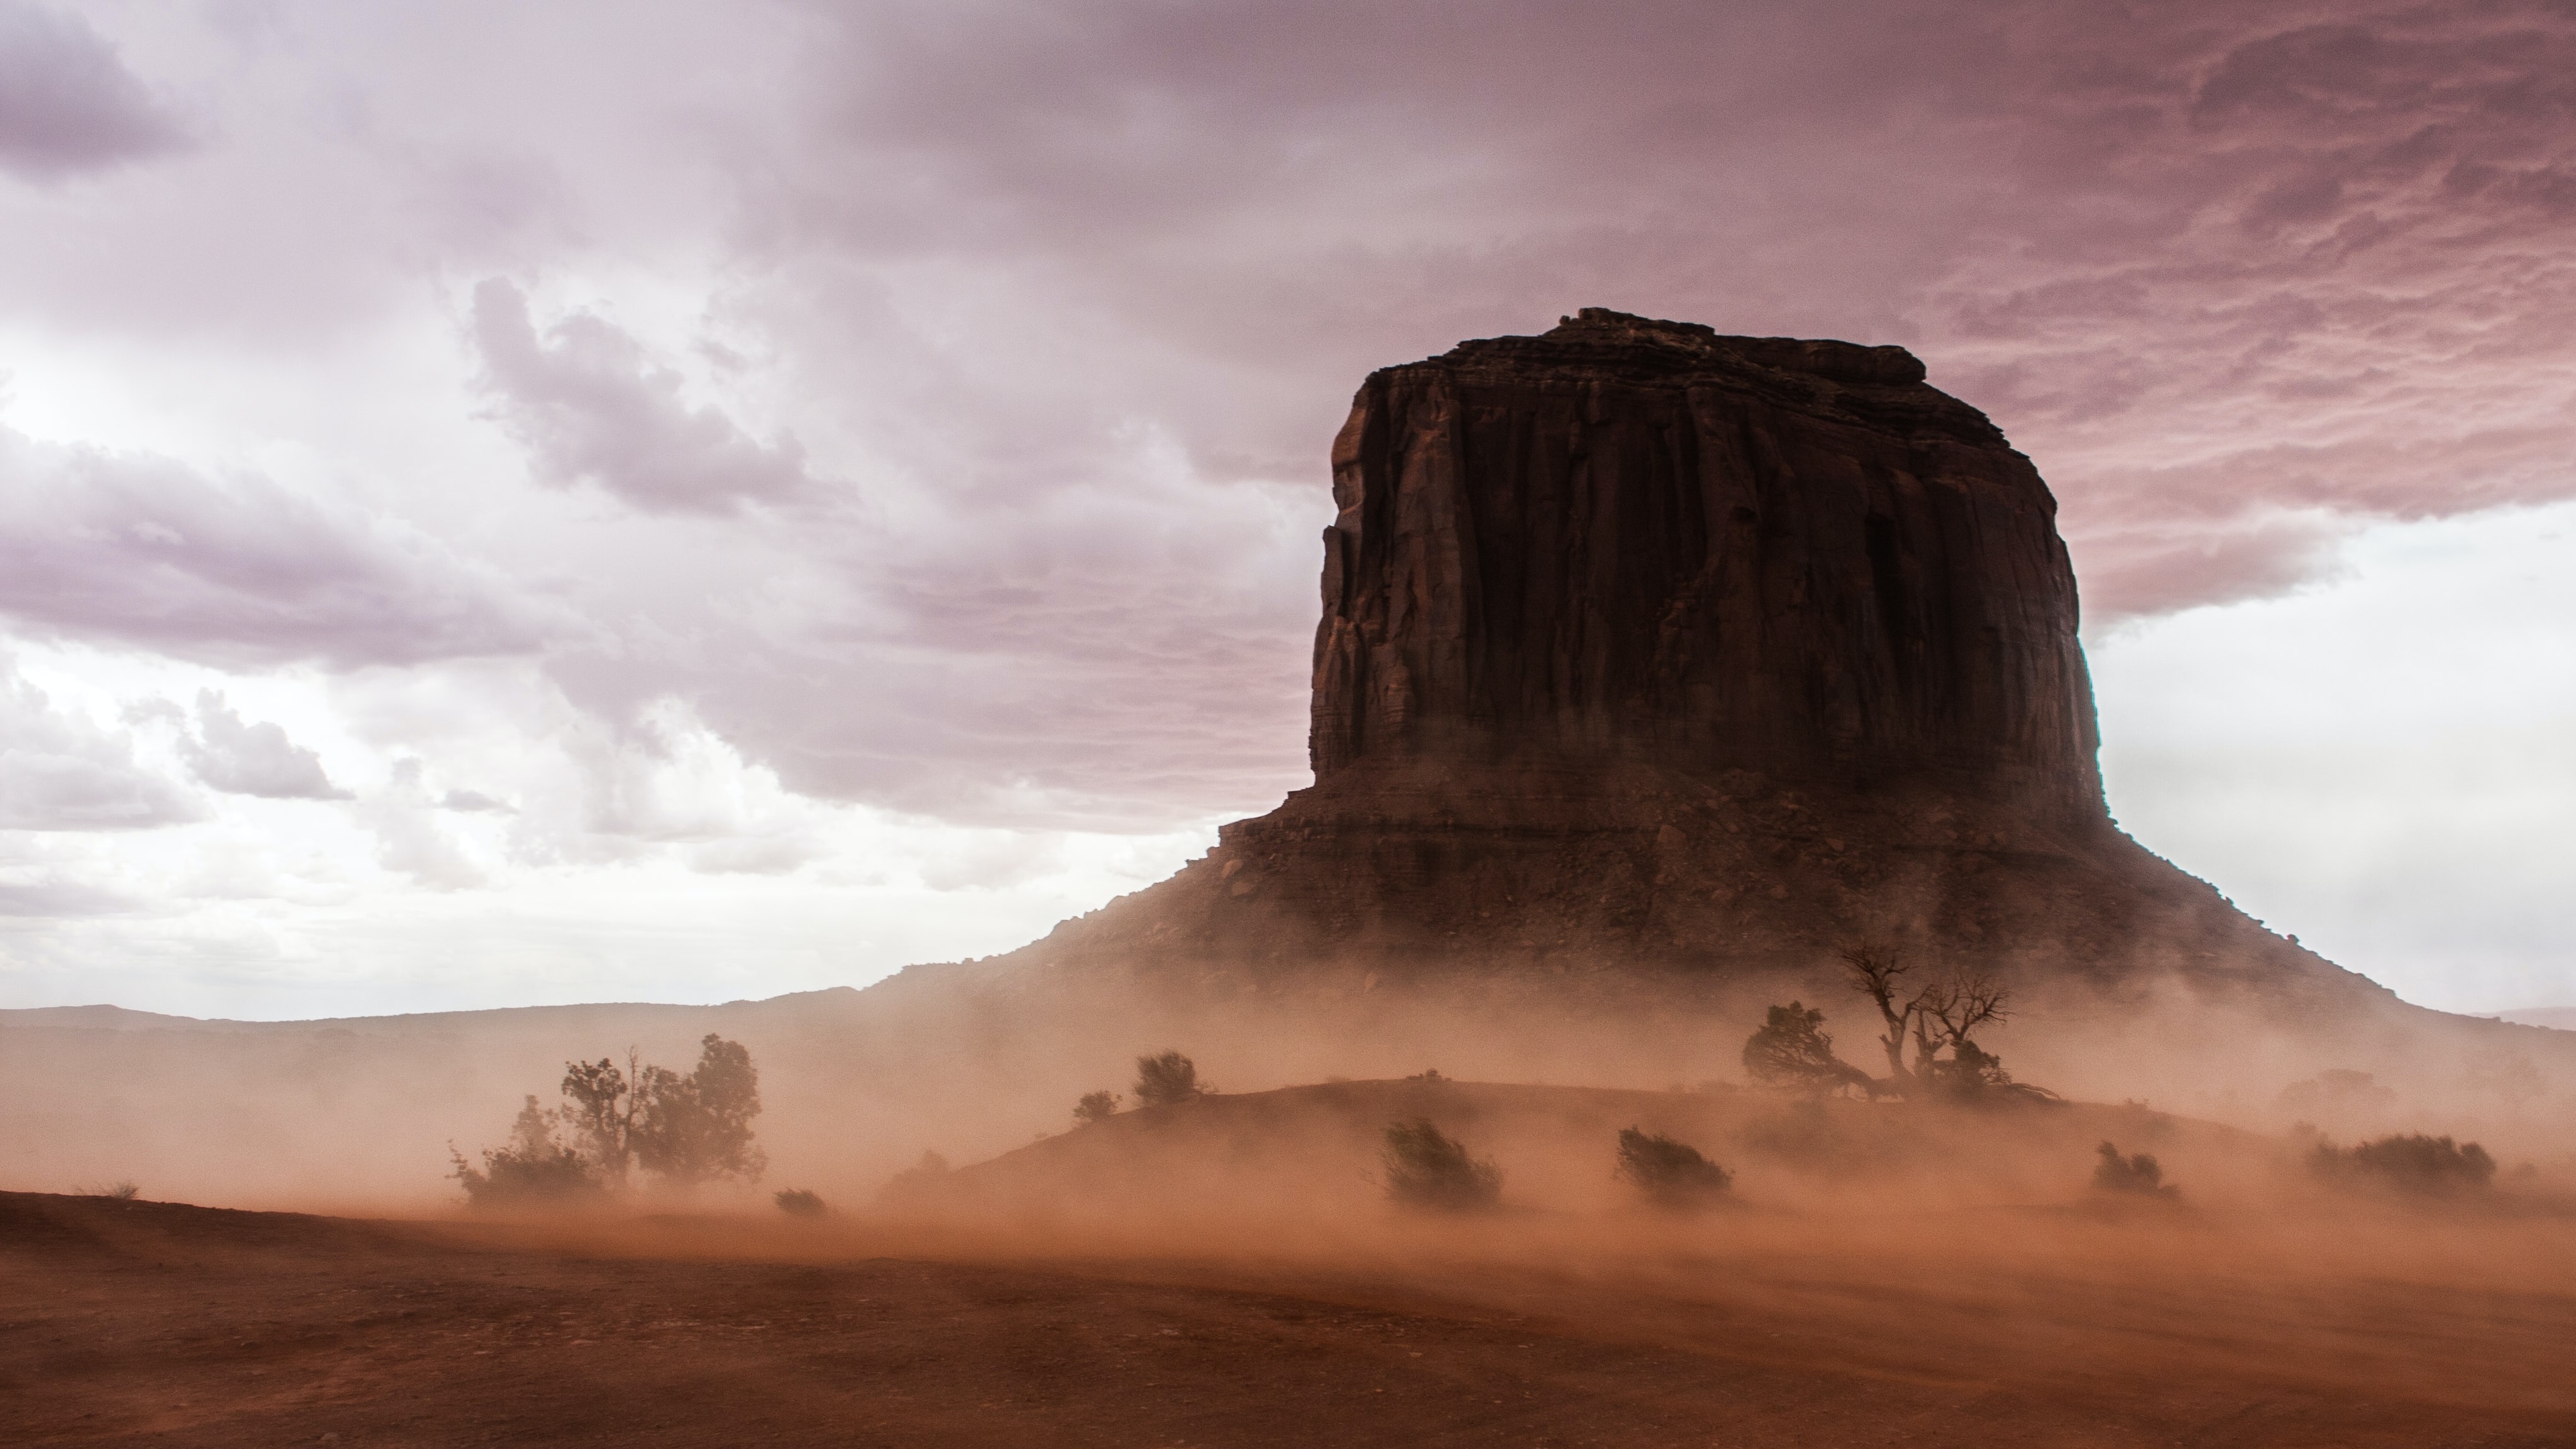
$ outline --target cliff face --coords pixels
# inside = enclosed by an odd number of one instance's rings
[[[1467,770],[1618,761],[1696,772],[1749,769],[1785,782],[1938,782],[1962,792],[2066,817],[2102,814],[2092,702],[2078,641],[2076,589],[2045,484],[1981,413],[1925,385],[1923,365],[1899,348],[1719,336],[1712,329],[1589,309],[1543,336],[1485,340],[1368,378],[1332,451],[1337,521],[1327,530],[1309,748],[1319,784],[1356,767],[1438,763]]]

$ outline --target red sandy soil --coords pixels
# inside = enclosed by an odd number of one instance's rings
[[[2431,1270],[2484,1256],[2451,1240],[2377,1269],[2373,1254],[2324,1252],[2308,1264],[2180,1218],[2147,1229],[2113,1272],[2099,1266],[2116,1222],[2035,1212],[1953,1218],[1940,1251],[1908,1256],[1864,1230],[1844,1246],[1755,1213],[1704,1234],[1698,1252],[1638,1247],[1613,1260],[1531,1252],[1558,1225],[1402,1229],[1369,1254],[1058,1251],[866,1220],[805,1225],[689,1218],[532,1226],[370,1222],[88,1198],[0,1193],[0,1441],[13,1445],[1135,1445],[1894,1446],[1954,1445],[2570,1446],[2576,1436],[2576,1297],[2563,1270],[2566,1224],[2509,1226],[2497,1252],[2542,1243],[2543,1270]]]

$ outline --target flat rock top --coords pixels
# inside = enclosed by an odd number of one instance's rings
[[[1910,437],[1936,436],[1980,446],[2008,446],[2003,435],[1981,411],[1926,384],[1925,364],[1901,346],[1865,346],[1841,340],[1732,336],[1702,324],[1654,319],[1601,308],[1585,308],[1544,334],[1466,340],[1445,354],[1373,373],[1371,383],[1430,371],[1478,384],[1613,384],[1651,390],[1711,387],[1757,396],[1778,406]]]

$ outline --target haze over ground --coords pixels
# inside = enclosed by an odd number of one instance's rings
[[[0,4],[0,598],[9,669],[0,718],[0,1005],[90,1002],[249,1018],[605,999],[714,1000],[864,980],[908,961],[997,952],[1169,869],[1297,784],[1324,445],[1362,371],[1597,304],[1763,332],[1905,343],[2035,457],[2058,495],[2088,607],[2113,807],[2128,828],[2281,928],[2426,1004],[2479,1011],[2567,1001],[2568,725],[2576,723],[2568,277],[2575,24],[2560,7],[2178,6],[2132,16],[2049,7],[1889,5],[1757,18],[1684,6],[1490,7],[1472,27],[1370,7],[565,6],[83,5]]]

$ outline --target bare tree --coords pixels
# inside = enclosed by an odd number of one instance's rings
[[[1915,1036],[1920,1057],[1920,1025],[1924,993],[1905,994],[1905,978],[1913,969],[1894,945],[1863,941],[1841,951],[1853,988],[1872,1000],[1882,1015],[1886,1031],[1879,1038],[1889,1065],[1889,1086],[1903,1094],[1916,1082],[1904,1059],[1909,1032]]]
[[[1887,1029],[1879,1039],[1891,1065],[1887,1087],[1911,1099],[1941,1092],[1972,1097],[1990,1092],[2031,1100],[2054,1098],[2047,1090],[2014,1081],[1994,1055],[1982,1049],[1972,1038],[1976,1028],[2005,1020],[2012,1014],[2009,989],[1982,971],[1963,972],[1907,990],[1911,966],[1892,945],[1863,942],[1841,952],[1852,987],[1875,1002]],[[1914,1051],[1911,1062],[1905,1058],[1909,1040]]]

